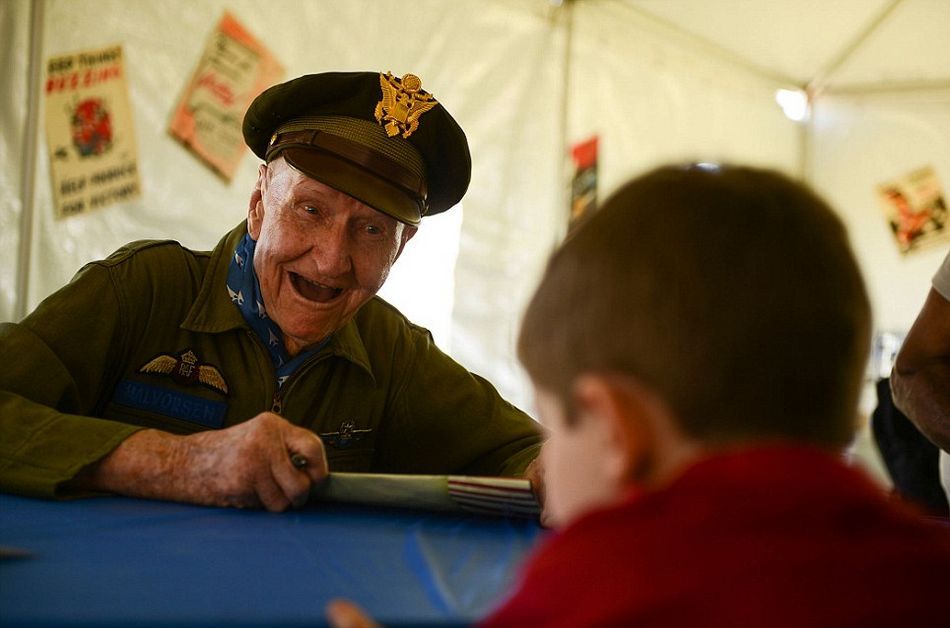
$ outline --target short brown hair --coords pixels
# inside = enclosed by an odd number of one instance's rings
[[[524,317],[519,340],[519,355],[535,384],[559,396],[569,407],[571,383],[584,372],[631,374],[658,392],[679,418],[683,431],[696,439],[719,444],[747,440],[790,439],[840,447],[851,439],[862,373],[869,346],[870,310],[866,290],[842,223],[826,203],[805,186],[777,172],[744,167],[665,166],[625,184],[555,252]]]

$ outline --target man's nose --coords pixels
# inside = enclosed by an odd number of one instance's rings
[[[315,243],[312,250],[320,273],[328,277],[336,277],[348,273],[352,268],[352,253],[351,248],[352,244],[345,228],[330,227],[324,231]]]

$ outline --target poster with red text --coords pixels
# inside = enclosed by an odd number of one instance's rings
[[[56,217],[61,218],[76,215],[141,196],[141,189],[137,161],[137,151],[121,46],[116,46],[53,57],[48,60],[45,91],[46,130]]]
[[[947,205],[940,182],[933,167],[927,166],[913,171],[878,186],[877,195],[900,252],[904,254],[935,244],[950,241],[950,220],[948,220]]]
[[[571,202],[569,218],[569,231],[576,227],[582,219],[595,211],[597,204],[598,136],[593,136],[572,146],[571,151],[571,157],[574,169],[571,184]]]
[[[242,121],[247,108],[257,95],[282,77],[284,70],[271,54],[231,15],[226,11],[209,39],[197,68],[180,99],[170,125],[169,132],[227,181],[231,180],[246,147],[242,136]]]

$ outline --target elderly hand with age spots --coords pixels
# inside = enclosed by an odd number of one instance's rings
[[[186,502],[205,505],[247,508],[265,508],[271,511],[281,511],[306,504],[312,485],[323,480],[329,472],[322,442],[313,432],[293,425],[274,413],[264,412],[250,420],[226,429],[206,431],[184,436],[149,429],[138,432],[124,441],[104,459],[83,471],[70,485],[74,488],[113,492],[133,496]],[[293,453],[305,457],[309,463],[303,468],[296,468],[290,459]]]

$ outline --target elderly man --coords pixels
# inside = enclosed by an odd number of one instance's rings
[[[471,163],[464,132],[415,76],[361,72],[307,75],[266,90],[250,106],[242,127],[247,143],[262,160],[245,221],[222,239],[212,253],[190,251],[172,241],[132,242],[105,260],[89,264],[19,324],[0,324],[0,490],[47,497],[100,491],[205,504],[282,510],[305,503],[311,487],[331,470],[523,475],[540,449],[541,434],[533,420],[503,400],[489,383],[467,371],[436,348],[430,335],[375,295],[424,215],[446,211],[460,200],[469,183]]]

